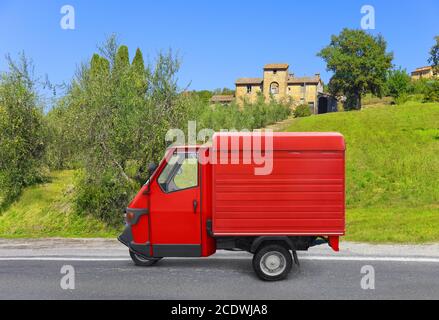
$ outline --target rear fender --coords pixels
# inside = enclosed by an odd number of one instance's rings
[[[256,252],[261,245],[265,242],[273,242],[273,241],[285,243],[288,248],[292,250],[296,249],[295,248],[294,244],[291,240],[291,239],[285,236],[281,237],[277,236],[263,236],[255,239],[252,244],[250,250],[251,253],[256,253]]]

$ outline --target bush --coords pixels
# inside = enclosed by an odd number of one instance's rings
[[[401,105],[409,101],[411,97],[410,96],[410,95],[406,93],[404,93],[400,94],[396,99],[395,97],[395,102],[397,105]]]
[[[88,174],[83,170],[77,175],[75,184],[76,188],[75,199],[75,211],[80,215],[85,215],[90,214],[104,222],[108,225],[116,226],[122,223],[122,217],[123,209],[126,208],[128,199],[137,191],[139,186],[123,184],[120,180],[111,169],[100,176],[95,176]]]
[[[312,115],[312,113],[309,106],[310,105],[304,104],[297,106],[293,112],[295,118],[306,117],[308,117]]]
[[[16,64],[9,59],[10,68],[9,72],[2,74],[0,81],[0,192],[0,209],[15,200],[19,195],[24,187],[43,181],[42,160],[45,149],[45,129],[42,110],[38,106],[38,98],[34,88],[34,83],[26,70],[30,70],[29,63],[23,55],[20,62]]]
[[[424,102],[439,102],[439,81],[435,80],[436,81],[429,81],[425,89],[424,96]]]
[[[387,94],[395,99],[395,100],[399,98],[403,95],[407,95],[410,89],[411,79],[409,74],[405,70],[401,69],[397,69],[389,71],[387,76],[386,87]]]
[[[197,122],[198,129],[208,128],[217,131],[224,129],[230,130],[231,129],[241,130],[246,129],[250,130],[263,128],[269,125],[285,119],[291,115],[291,110],[288,105],[275,102],[265,103],[264,97],[260,97],[254,104],[245,103],[242,107],[235,103],[227,106],[217,105],[211,106],[195,96],[183,97],[185,106],[183,109],[187,110],[186,115],[187,120],[192,120]]]

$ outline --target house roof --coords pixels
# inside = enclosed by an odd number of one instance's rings
[[[236,98],[232,95],[215,95],[209,100],[213,103],[224,103],[231,102]]]
[[[293,77],[291,75],[288,79],[288,83],[291,84],[298,84],[307,83],[318,84],[321,80],[320,76],[316,75],[317,76],[305,77]]]
[[[424,66],[426,67],[421,67],[416,69],[416,70],[411,73],[413,74],[419,73],[423,72],[430,71],[432,70],[432,67],[430,66]]]
[[[255,84],[262,84],[263,80],[262,78],[241,78],[236,81],[237,86],[238,85],[242,85]]]
[[[284,70],[289,68],[289,64],[283,63],[271,63],[273,64],[269,64],[265,65],[264,70],[268,70],[277,69]]]

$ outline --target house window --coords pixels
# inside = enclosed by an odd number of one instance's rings
[[[275,76],[277,74],[277,70],[274,70],[273,73]]]
[[[275,82],[273,82],[272,84],[271,82],[270,89],[270,93],[274,95],[280,94],[279,93],[279,84]]]
[[[251,85],[247,85],[247,94],[250,94],[252,91],[252,86]]]
[[[305,95],[306,93],[306,88],[305,84],[301,84],[301,86],[300,91],[302,95]]]

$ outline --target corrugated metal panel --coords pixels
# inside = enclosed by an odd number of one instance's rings
[[[298,152],[284,151],[273,151],[274,158],[272,174],[265,176],[254,175],[255,165],[233,164],[217,164],[213,166],[213,230],[216,235],[261,235],[265,234],[302,235],[324,235],[345,234],[345,176],[344,151],[304,151],[298,150]],[[280,144],[285,149],[286,140]],[[306,140],[301,142],[306,145]],[[291,150],[295,151],[292,145]]]

